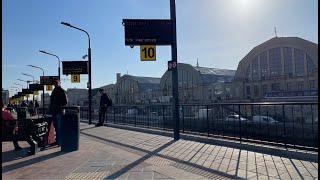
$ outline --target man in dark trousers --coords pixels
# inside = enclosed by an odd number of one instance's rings
[[[104,91],[103,89],[99,89],[99,91],[101,95],[100,101],[99,114],[99,123],[95,125],[96,127],[101,126],[103,126],[106,116],[107,104],[109,99],[107,95]]]
[[[52,114],[53,119],[54,117],[53,123],[56,133],[56,144],[59,146],[61,146],[61,125],[62,117],[63,113],[62,106],[65,106],[67,103],[67,98],[66,91],[61,87],[60,82],[61,81],[55,80],[54,83],[55,88],[53,90],[50,99],[50,107],[49,107]]]

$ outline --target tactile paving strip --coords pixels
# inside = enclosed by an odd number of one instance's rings
[[[146,160],[145,162],[158,166],[161,166],[173,164],[175,163],[174,161],[163,158],[156,156],[155,157],[151,157]]]
[[[91,179],[89,180],[98,179],[100,180],[103,179],[107,176],[107,173],[105,172],[87,172],[83,173],[72,173],[70,174],[66,177],[64,178],[70,180],[70,179],[74,180],[72,179]]]

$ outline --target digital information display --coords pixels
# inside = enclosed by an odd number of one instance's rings
[[[171,20],[149,19],[123,19],[123,23],[122,23],[125,27],[125,45],[129,46],[132,45],[171,45],[172,39]]]
[[[47,85],[53,85],[54,80],[58,80],[60,78],[57,76],[40,76],[40,84]]]
[[[88,74],[88,61],[63,61],[62,64],[63,73],[64,75],[75,74]]]

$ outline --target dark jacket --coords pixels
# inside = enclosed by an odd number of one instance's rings
[[[100,102],[100,107],[107,107],[108,97],[106,93],[104,93],[101,95]]]
[[[52,92],[50,99],[50,107],[49,107],[52,114],[53,115],[55,115],[62,112],[62,106],[65,106],[67,103],[67,97],[66,92],[63,88],[59,87],[56,87]]]

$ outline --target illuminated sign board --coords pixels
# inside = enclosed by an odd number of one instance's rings
[[[63,73],[64,75],[75,74],[88,74],[88,61],[63,61],[62,64]]]
[[[22,93],[25,94],[33,94],[33,91],[29,89],[22,89]]]
[[[54,80],[58,80],[60,78],[57,76],[40,76],[40,84],[47,85],[53,85]]]
[[[40,84],[29,84],[29,89],[33,91],[35,91],[44,90],[44,86]]]
[[[172,33],[171,21],[169,20],[151,19],[123,19],[122,23],[125,27],[125,45],[171,45],[172,39]]]

